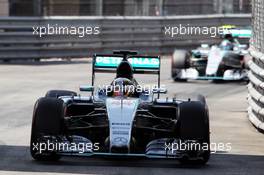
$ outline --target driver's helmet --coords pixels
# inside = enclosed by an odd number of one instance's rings
[[[234,42],[234,36],[233,38],[232,34],[229,33],[224,35],[224,39],[225,39],[231,42]]]
[[[233,50],[234,46],[234,44],[228,40],[223,40],[220,45],[220,48],[223,50]]]
[[[135,87],[132,81],[126,78],[118,78],[114,80],[112,84],[113,90],[113,96],[115,97],[120,96],[129,97],[133,96],[133,95],[135,92]]]
[[[131,65],[128,61],[121,61],[121,62],[117,68],[117,74],[116,78],[123,78],[121,77],[126,78],[131,80],[132,78],[133,80],[133,69]]]

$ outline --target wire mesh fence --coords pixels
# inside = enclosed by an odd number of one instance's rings
[[[194,15],[228,13],[251,13],[251,7],[250,0],[180,0],[9,0],[10,15],[13,16],[161,16],[184,15]]]
[[[248,111],[249,120],[259,129],[264,131],[264,66],[263,61],[264,63],[264,47],[263,49],[264,43],[264,0],[252,0],[252,21],[253,35],[251,39],[251,46],[250,53],[253,58],[248,64],[250,69],[249,76],[250,82],[248,86],[248,90],[249,94],[248,99],[249,106]]]
[[[252,10],[253,8],[252,15],[253,33],[252,43],[255,48],[262,52],[264,52],[264,1],[262,0],[252,0]]]

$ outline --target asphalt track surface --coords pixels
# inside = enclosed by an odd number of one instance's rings
[[[58,162],[48,162],[42,163],[33,161],[29,153],[29,144],[33,105],[35,101],[46,93],[49,89],[66,89],[78,91],[78,86],[82,84],[89,84],[91,81],[91,65],[88,60],[80,60],[71,62],[63,61],[59,61],[35,63],[0,64],[0,174],[99,174],[171,174],[199,174],[204,175],[219,174],[244,174],[264,174],[263,170],[264,160],[264,135],[258,132],[249,122],[246,114],[247,104],[246,100],[247,94],[246,84],[242,82],[232,82],[215,84],[209,81],[190,81],[186,83],[174,83],[170,77],[170,59],[163,59],[162,64],[161,83],[165,85],[169,92],[166,96],[172,96],[179,93],[200,93],[206,96],[210,112],[211,143],[231,143],[232,149],[227,151],[219,149],[211,158],[207,165],[202,167],[194,166],[185,166],[181,165],[175,160],[124,159],[98,158],[64,158]],[[157,77],[147,75],[137,76],[139,82],[144,82],[148,84],[154,84]],[[102,74],[96,76],[97,83],[104,84],[110,83],[113,76]]]

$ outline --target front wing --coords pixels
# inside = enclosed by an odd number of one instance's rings
[[[248,80],[248,72],[246,69],[240,70],[235,70],[229,69],[231,70],[226,70],[223,75],[224,76],[208,75],[203,75],[199,74],[199,72],[194,68],[188,68],[190,69],[185,69],[179,70],[181,71],[177,73],[176,77],[172,77],[178,79],[183,79],[200,80],[220,80],[233,81]]]
[[[69,139],[65,137],[58,138],[53,136],[44,136],[41,143],[45,143],[48,145],[52,145],[53,150],[48,149],[49,146],[39,151],[39,154],[50,154],[52,151],[58,155],[65,156],[88,157],[139,157],[146,158],[169,159],[176,159],[187,158],[190,160],[199,160],[204,158],[202,156],[205,150],[202,149],[202,144],[194,140],[190,140],[182,141],[178,139],[166,138],[153,140],[147,145],[145,153],[118,153],[94,151],[91,147],[87,148],[88,147],[84,145],[94,145],[89,139],[79,136],[71,136],[71,142],[69,142]],[[190,149],[181,149],[180,145],[189,145],[188,148],[190,148],[190,145],[196,146],[200,146],[199,148],[197,147]],[[82,145],[84,146],[81,148],[75,145]],[[63,145],[63,149],[57,145]],[[78,150],[71,149],[73,148],[78,148]]]

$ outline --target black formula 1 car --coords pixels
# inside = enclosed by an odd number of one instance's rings
[[[138,56],[136,52],[128,51],[115,51],[113,55],[94,55],[93,59],[92,86],[81,86],[80,91],[92,92],[90,96],[82,96],[73,91],[59,90],[52,90],[47,92],[46,96],[38,99],[34,107],[31,136],[30,150],[33,158],[37,160],[57,160],[62,156],[114,156],[112,157],[124,156],[154,158],[177,159],[184,163],[204,164],[209,160],[210,154],[209,119],[208,108],[205,99],[202,95],[194,95],[185,97],[160,99],[160,93],[166,93],[166,89],[160,88],[160,58],[155,56]],[[134,78],[134,74],[154,74],[158,75],[158,82],[156,87],[152,89],[137,88],[140,86]],[[94,88],[95,75],[96,72],[112,72],[116,73],[116,77],[107,87]]]

